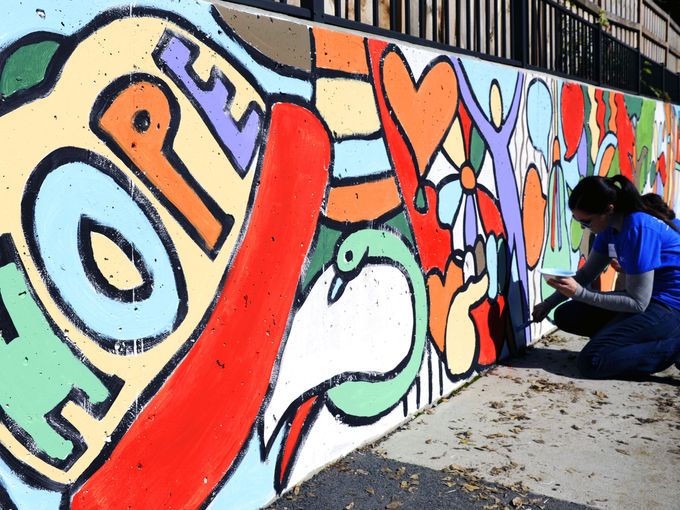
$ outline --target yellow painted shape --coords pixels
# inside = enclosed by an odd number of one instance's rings
[[[259,153],[255,158],[248,174],[242,179],[236,172],[190,101],[154,63],[151,54],[167,28],[198,44],[201,55],[194,67],[203,78],[212,65],[217,65],[235,86],[232,114],[237,119],[249,103],[254,102],[265,108],[264,102],[253,87],[225,60],[180,27],[165,19],[142,17],[115,20],[97,30],[75,47],[51,92],[0,117],[0,177],[2,181],[0,188],[0,232],[11,233],[34,290],[57,328],[68,331],[69,339],[90,362],[105,373],[118,375],[125,383],[109,412],[99,421],[68,405],[62,411],[87,440],[87,448],[81,457],[66,471],[55,468],[35,457],[4,427],[0,425],[0,441],[16,458],[58,483],[72,483],[91,465],[128,410],[133,407],[142,391],[195,332],[218,291],[245,219]],[[69,146],[79,147],[97,153],[113,162],[125,175],[134,194],[143,194],[156,210],[176,249],[187,283],[187,316],[173,333],[149,351],[132,356],[121,356],[105,351],[75,326],[56,304],[34,262],[29,256],[21,221],[21,202],[27,179],[38,163],[54,150]],[[178,102],[181,116],[173,148],[199,184],[236,221],[216,260],[210,260],[148,189],[105,145],[89,128],[90,114],[98,96],[114,79],[139,72],[155,76],[167,84]]]
[[[464,141],[461,124],[458,116],[457,115],[443,144],[444,149],[451,158],[454,164],[459,168],[466,162]]]
[[[335,137],[342,137],[352,135],[361,135],[374,133],[380,129],[380,123],[373,93],[373,88],[371,84],[361,80],[341,78],[322,78],[316,81],[316,105],[323,119],[327,124]]]
[[[452,374],[461,374],[466,372],[472,365],[477,342],[475,326],[469,313],[471,307],[482,298],[488,289],[489,279],[485,273],[479,281],[468,283],[459,294],[455,296],[448,313],[446,329],[446,339],[445,344],[447,365],[449,370]]]
[[[502,117],[502,98],[500,90],[498,83],[494,82],[491,87],[490,94],[490,110],[493,124],[497,128],[501,127]]]
[[[116,288],[122,290],[132,289],[143,284],[143,280],[141,275],[128,256],[108,237],[97,232],[91,232],[91,242],[94,259],[100,271],[110,284]]]

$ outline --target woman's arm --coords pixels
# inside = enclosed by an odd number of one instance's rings
[[[587,289],[580,285],[576,289],[573,299],[605,309],[619,312],[636,313],[643,312],[647,307],[651,299],[654,279],[654,271],[652,270],[647,272],[638,274],[626,274],[626,288],[622,291],[600,292]]]

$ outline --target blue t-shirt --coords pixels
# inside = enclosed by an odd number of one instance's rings
[[[654,270],[654,280],[652,298],[676,309],[680,309],[680,232],[674,230],[661,220],[641,211],[625,215],[622,227],[618,233],[611,227],[596,236],[593,247],[598,252],[617,259],[624,272],[630,274],[638,274]],[[680,220],[676,219],[673,223],[680,228]]]

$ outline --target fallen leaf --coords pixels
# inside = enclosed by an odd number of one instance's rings
[[[389,510],[393,510],[401,507],[404,504],[400,501],[396,501],[396,500],[388,504],[387,504],[385,508]]]

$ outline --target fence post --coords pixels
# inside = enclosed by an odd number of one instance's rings
[[[324,0],[301,0],[301,7],[310,10],[310,19],[314,21],[322,21],[324,17]]]
[[[511,20],[512,28],[511,30],[512,58],[520,62],[522,66],[526,68],[529,63],[529,53],[528,49],[529,45],[528,32],[528,4],[530,0],[513,0],[512,5],[512,11]]]
[[[601,86],[603,82],[607,83],[608,81],[603,70],[602,48],[603,44],[602,27],[600,23],[595,23],[596,28],[594,32],[594,46],[593,50],[594,56],[594,81]]]

